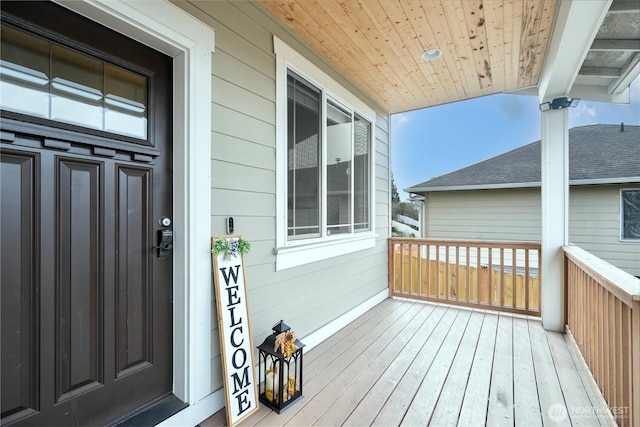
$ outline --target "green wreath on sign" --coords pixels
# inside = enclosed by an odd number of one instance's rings
[[[215,242],[211,252],[217,257],[222,254],[233,256],[236,259],[238,255],[243,256],[249,252],[251,248],[251,244],[246,240],[242,238],[236,239],[232,239],[218,238]]]

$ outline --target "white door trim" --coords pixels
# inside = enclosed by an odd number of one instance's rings
[[[174,246],[174,332],[173,337],[174,359],[174,373],[173,392],[179,398],[193,406],[211,393],[211,262],[210,251],[211,221],[210,165],[211,151],[211,58],[215,44],[215,31],[170,2],[162,0],[130,2],[119,0],[55,0],[59,4],[174,58],[174,232],[176,236]]]

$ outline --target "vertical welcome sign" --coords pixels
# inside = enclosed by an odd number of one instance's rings
[[[218,319],[221,355],[225,389],[227,421],[229,426],[234,426],[258,409],[257,388],[254,367],[254,356],[247,295],[243,257],[239,252],[232,251],[218,255],[212,254],[214,283]],[[233,248],[233,243],[238,241],[239,236],[212,237],[212,248],[218,239],[226,239]]]

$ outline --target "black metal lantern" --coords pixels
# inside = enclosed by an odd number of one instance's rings
[[[259,353],[258,378],[259,382],[259,400],[268,407],[280,414],[285,409],[302,396],[303,360],[303,350],[304,344],[295,338],[295,334],[290,329],[282,320],[272,328],[273,334],[267,337],[263,343],[258,347]]]

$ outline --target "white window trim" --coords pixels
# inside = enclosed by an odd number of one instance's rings
[[[619,192],[620,216],[619,239],[620,242],[625,243],[632,243],[637,244],[640,240],[640,239],[626,238],[624,236],[624,208],[623,195],[622,197],[623,192],[640,191],[640,188],[622,188]]]
[[[276,57],[276,232],[276,246],[274,250],[277,271],[374,247],[376,239],[375,226],[375,111],[360,99],[341,85],[306,58],[274,35],[274,50]],[[339,235],[313,240],[309,239],[287,240],[287,130],[286,126],[287,110],[287,72],[289,68],[323,90],[329,98],[350,107],[359,115],[371,123],[370,170],[370,203],[369,207],[370,223],[370,230],[344,235]],[[322,209],[327,209],[323,204]]]

